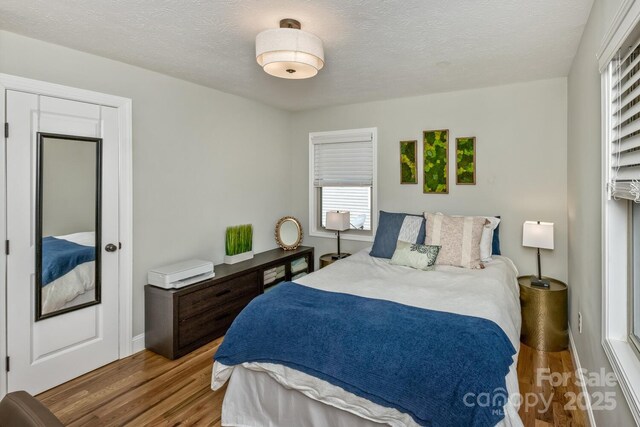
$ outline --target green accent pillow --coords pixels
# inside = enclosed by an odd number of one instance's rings
[[[395,252],[393,254],[390,263],[394,265],[400,265],[422,270],[429,271],[433,270],[440,250],[441,246],[412,243],[398,240]]]

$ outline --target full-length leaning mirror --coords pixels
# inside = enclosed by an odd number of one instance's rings
[[[36,321],[100,303],[101,296],[100,289],[101,266],[100,259],[101,167],[102,139],[43,133],[38,133],[37,148],[36,210],[36,250],[35,305]]]
[[[302,224],[296,218],[289,216],[287,216],[280,219],[276,225],[275,232],[276,243],[284,250],[294,250],[301,244],[303,236]]]

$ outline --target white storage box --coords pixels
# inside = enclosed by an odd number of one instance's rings
[[[166,289],[179,288],[205,280],[215,276],[213,263],[211,261],[195,260],[189,260],[153,269],[148,272],[148,283],[155,286]]]

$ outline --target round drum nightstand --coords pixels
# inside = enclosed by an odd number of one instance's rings
[[[320,268],[322,268],[338,260],[338,259],[333,257],[337,257],[338,253],[329,253],[320,256]],[[342,259],[347,257],[351,255],[349,253],[341,252]]]
[[[550,288],[531,286],[531,276],[520,276],[518,280],[520,288],[520,294],[522,321],[521,342],[538,350],[550,352],[560,351],[566,349],[568,344],[567,285],[559,280],[547,278],[550,282]]]

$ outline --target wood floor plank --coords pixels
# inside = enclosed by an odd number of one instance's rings
[[[96,370],[36,396],[57,415],[66,426],[205,426],[220,427],[222,403],[226,387],[215,392],[210,389],[212,358],[221,342],[220,338],[178,360],[171,361],[149,351],[144,351]],[[565,408],[568,393],[581,393],[580,388],[576,386],[573,361],[570,352],[543,353],[521,344],[518,362],[518,378],[521,394],[526,398],[519,412],[525,427],[582,427],[587,425],[584,412],[579,408]],[[567,375],[568,381],[554,387],[548,381],[539,381],[540,368]],[[525,404],[527,394],[541,396],[552,401],[548,409],[539,401],[529,407]]]
[[[554,353],[544,353],[521,344],[518,363],[518,375],[520,391],[525,401],[518,411],[525,426],[557,426],[571,426],[582,427],[587,425],[584,411],[578,407],[571,408],[566,406],[571,401],[571,397],[577,395],[582,392],[576,384],[576,377],[571,355],[568,350]],[[535,401],[530,396],[537,397],[537,404],[528,407],[526,403]],[[543,398],[547,402],[551,399],[551,404],[547,409],[542,402]],[[558,376],[563,376],[562,380]]]
[[[112,401],[116,397],[128,390],[139,386],[155,376],[163,373],[172,368],[166,359],[154,354],[150,361],[146,360],[143,364],[131,363],[131,369],[105,369],[119,363],[114,363],[90,373],[84,382],[78,382],[79,378],[62,386],[68,386],[63,392],[43,397],[54,411],[77,413],[76,407],[86,411],[92,410]],[[105,368],[104,374],[97,372]]]
[[[580,396],[582,390],[578,383],[578,378],[576,374],[576,369],[574,365],[572,355],[568,352],[563,352],[562,354],[563,372],[571,372],[571,379],[567,388],[567,393],[573,393],[574,396]],[[570,418],[569,423],[573,426],[580,426],[587,425],[586,415],[583,409],[575,405],[569,408]],[[578,403],[582,401],[582,399],[578,399]]]
[[[176,399],[183,399],[198,388],[199,384],[194,384],[198,373],[203,373],[211,370],[213,354],[218,345],[208,351],[199,350],[191,354],[189,359],[186,363],[172,364],[172,368],[164,372],[154,371],[146,381],[139,385],[130,388],[105,405],[99,407],[85,416],[97,416],[101,421],[101,425],[110,426],[124,425],[147,411],[151,413],[157,410],[156,406],[169,404]],[[85,425],[83,418],[74,421],[71,425]],[[210,386],[210,372],[208,382]]]

